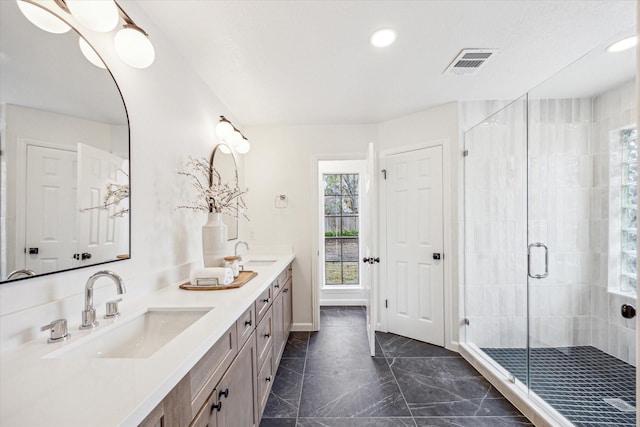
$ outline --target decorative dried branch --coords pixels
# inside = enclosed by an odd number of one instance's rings
[[[211,166],[207,160],[203,158],[199,159],[189,157],[186,164],[187,171],[178,171],[179,175],[186,176],[196,191],[196,199],[187,202],[176,207],[179,209],[187,209],[221,213],[228,216],[237,217],[241,214],[245,219],[249,220],[244,211],[247,207],[243,197],[247,192],[239,187],[237,174],[236,173],[234,185],[223,184],[221,175],[219,171]],[[209,187],[209,182],[214,183]]]

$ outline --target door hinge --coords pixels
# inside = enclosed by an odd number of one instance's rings
[[[463,321],[466,326],[469,326],[470,324],[470,322],[468,318],[465,318]]]
[[[386,299],[385,302],[385,308],[388,308],[388,299]]]
[[[387,171],[386,169],[382,169],[381,171],[383,175],[384,180],[388,179],[387,178]]]
[[[467,149],[466,148],[463,152],[463,157],[467,157],[469,154],[469,150]]]

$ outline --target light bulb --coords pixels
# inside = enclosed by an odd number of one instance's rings
[[[396,38],[396,33],[391,29],[380,29],[373,33],[370,39],[370,43],[374,46],[380,48],[386,47],[392,45]]]
[[[216,134],[221,140],[225,140],[232,134],[234,130],[233,127],[228,121],[224,120],[220,120],[216,126],[215,130]]]
[[[117,32],[114,40],[116,52],[125,63],[135,68],[147,68],[154,62],[155,56],[155,52],[152,44],[147,36],[142,30],[135,26],[127,25]]]
[[[106,69],[106,67],[102,60],[95,51],[88,43],[84,38],[80,37],[79,40],[79,46],[81,51],[87,60],[97,67],[104,69]]]
[[[116,5],[113,0],[66,0],[66,4],[73,16],[84,26],[96,32],[109,32],[115,28],[119,20],[119,13]]]
[[[248,153],[250,149],[250,145],[249,141],[245,138],[243,138],[242,142],[238,144],[235,148],[238,153],[240,154],[244,154]]]
[[[16,0],[17,4],[20,10],[23,14],[32,24],[45,31],[56,34],[60,34],[68,32],[71,28],[68,24],[55,15],[44,9],[31,3],[20,0]]]
[[[637,42],[637,36],[631,36],[618,41],[613,43],[606,48],[606,51],[610,53],[615,53],[624,51],[632,48],[636,46]]]

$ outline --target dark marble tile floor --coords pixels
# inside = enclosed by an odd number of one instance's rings
[[[533,425],[458,354],[439,347],[391,334],[376,333],[376,357],[369,357],[364,307],[321,307],[321,330],[317,332],[292,332],[290,336],[268,400],[260,427],[523,427]]]

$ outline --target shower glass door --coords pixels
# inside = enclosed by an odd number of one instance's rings
[[[529,340],[529,385],[532,398],[542,400],[577,426],[612,425],[623,427],[636,425],[635,396],[636,361],[635,322],[620,315],[623,304],[636,306],[637,174],[635,49],[613,54],[605,52],[609,41],[583,57],[528,93],[527,213]],[[635,34],[634,28],[624,33]]]

